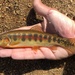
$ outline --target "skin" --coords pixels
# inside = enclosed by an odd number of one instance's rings
[[[42,4],[41,0],[34,0],[33,2],[33,6],[37,14],[38,13],[40,15],[44,17],[44,18],[43,22],[35,25],[36,26],[40,26],[40,27],[42,26],[44,32],[46,32],[58,34],[63,37],[70,38],[75,38],[75,22],[63,14],[58,11],[43,4]],[[17,60],[18,58],[18,60],[33,59],[46,59],[44,58],[49,59],[51,59],[56,60],[68,57],[72,55],[74,55],[74,53],[69,53],[68,50],[64,49],[60,47],[52,47],[50,48],[42,47],[40,48],[36,51],[31,48],[27,48],[15,49],[2,49],[1,47],[0,52],[0,57],[10,57]],[[17,28],[20,29],[31,29],[32,27],[32,26],[28,26],[28,27]],[[34,27],[34,24],[33,26]]]

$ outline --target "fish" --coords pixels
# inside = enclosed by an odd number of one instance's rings
[[[5,48],[23,48],[27,47],[25,48],[30,47],[34,48],[43,47],[48,47],[55,46],[59,46],[63,48],[67,49],[71,52],[75,52],[75,45],[74,40],[71,39],[71,40],[67,38],[61,37],[57,35],[50,34],[45,32],[43,32],[32,30],[13,30],[15,31],[10,31],[0,34],[0,47]]]

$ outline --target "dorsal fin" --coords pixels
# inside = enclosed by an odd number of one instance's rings
[[[34,26],[29,30],[33,30],[43,32],[42,27],[40,26],[34,25],[36,26]]]

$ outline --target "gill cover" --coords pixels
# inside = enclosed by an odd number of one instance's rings
[[[3,47],[7,47],[9,45],[10,41],[10,39],[9,38],[5,36],[6,37],[0,37],[0,46]]]

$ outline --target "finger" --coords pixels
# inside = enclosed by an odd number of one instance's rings
[[[56,59],[60,59],[65,58],[69,56],[69,53],[64,49],[60,47],[57,47],[57,50],[53,50],[54,56],[55,54]]]
[[[44,32],[46,32],[52,34],[56,34],[57,33],[52,23],[50,22],[52,21],[48,21],[44,16],[43,18],[43,22],[41,24]]]
[[[47,19],[46,21],[45,17],[43,17],[43,22],[41,23],[43,31],[46,32],[47,24]]]
[[[50,59],[56,59],[55,55],[54,54],[50,48],[43,47],[39,48],[41,49],[41,51],[45,57],[45,58]]]
[[[54,50],[50,50],[50,48],[48,48],[42,47],[41,50],[44,55],[47,59],[52,59],[56,60],[68,57],[69,56],[68,52],[64,49],[60,47],[58,47]]]
[[[12,55],[10,56],[14,59],[18,59],[20,60],[27,59],[44,59],[45,57],[41,51],[39,50],[35,51],[30,48],[27,48],[23,49],[14,49]]]
[[[41,3],[41,0],[34,0],[33,5],[34,8],[37,13],[41,15],[45,16],[49,10],[50,9],[52,8],[50,8],[45,5]]]
[[[0,57],[10,57],[12,53],[12,49],[0,49]]]

